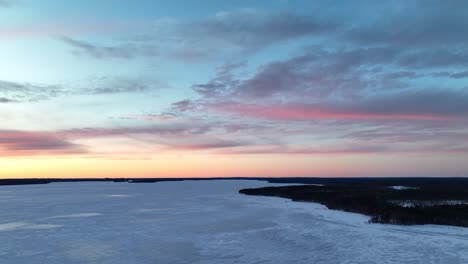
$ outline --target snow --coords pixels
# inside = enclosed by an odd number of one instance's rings
[[[225,181],[221,180],[147,183],[116,183],[108,182],[56,183],[45,185],[5,186],[0,188],[5,195],[0,200],[0,264],[71,263],[127,264],[238,263],[429,263],[468,263],[468,228],[429,225],[423,226],[404,226],[373,224],[367,224],[368,217],[358,214],[329,210],[320,204],[296,202],[274,197],[246,196],[236,193],[239,189],[274,185],[259,181]]]
[[[408,208],[409,207],[417,207],[415,206],[426,207],[436,206],[447,205],[463,205],[468,204],[468,201],[464,200],[391,200],[390,203],[404,207]]]
[[[62,215],[48,217],[44,219],[62,218],[73,218],[88,217],[92,217],[102,215],[99,213],[80,213],[76,214]]]
[[[414,187],[402,186],[389,186],[389,188],[396,190],[403,190],[414,189],[418,189],[418,187]]]

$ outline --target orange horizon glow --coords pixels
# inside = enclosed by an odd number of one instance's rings
[[[451,157],[450,159],[441,154],[437,158],[444,162],[447,166],[439,166],[427,161],[436,158],[432,155],[414,155],[411,160],[392,154],[377,156],[373,154],[363,154],[361,155],[336,155],[332,157],[301,155],[286,158],[278,155],[264,155],[258,156],[252,155],[247,158],[240,156],[233,156],[193,155],[169,155],[162,157],[152,157],[146,160],[87,158],[66,157],[54,158],[22,158],[0,159],[0,178],[133,178],[198,178],[221,177],[376,177],[395,176],[464,176],[463,171],[467,167],[464,159]],[[451,168],[456,167],[458,171],[450,175],[446,175],[446,171]],[[430,174],[423,174],[420,169],[423,165]],[[374,160],[376,164],[367,164],[370,157]]]

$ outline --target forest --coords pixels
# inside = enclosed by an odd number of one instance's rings
[[[416,224],[431,224],[461,226],[468,227],[468,188],[466,179],[443,179],[439,180],[427,179],[407,180],[413,181],[411,186],[395,185],[390,185],[384,180],[351,180],[347,179],[343,181],[336,180],[328,185],[311,184],[301,185],[247,189],[241,189],[240,193],[248,195],[274,196],[290,199],[294,201],[304,201],[321,203],[330,209],[340,210],[368,215],[370,223],[381,223],[411,225]],[[390,179],[392,184],[400,184],[403,183]]]

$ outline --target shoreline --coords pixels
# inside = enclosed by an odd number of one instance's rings
[[[194,177],[172,178],[163,177],[145,178],[132,177],[122,178],[113,178],[108,178],[10,178],[0,179],[0,186],[13,185],[47,184],[57,182],[116,182],[139,183],[152,183],[169,181],[202,180],[250,180],[265,181],[270,183],[285,184],[306,184],[320,186],[357,186],[361,185],[372,186],[394,186],[398,187],[405,186],[429,186],[450,185],[462,185],[468,187],[468,177],[326,177],[328,178],[320,177]]]
[[[312,202],[321,204],[332,210],[336,210],[361,214],[369,217],[369,223],[377,223],[403,225],[423,225],[427,224],[468,227],[468,190],[462,186],[448,184],[440,186],[422,187],[403,189],[395,189],[382,186],[364,186],[360,187],[347,185],[333,186],[301,185],[273,187],[265,187],[239,190],[239,193],[247,195],[277,197],[289,199],[294,202]],[[412,206],[404,206],[410,202],[412,202]],[[398,200],[402,203],[394,203]]]

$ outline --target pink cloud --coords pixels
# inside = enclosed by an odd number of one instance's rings
[[[82,146],[73,143],[64,138],[57,133],[47,132],[18,131],[4,130],[0,130],[0,156],[19,156],[42,155],[65,155],[85,153],[86,151]]]
[[[370,113],[355,111],[345,111],[340,109],[336,109],[310,105],[286,105],[288,104],[270,105],[238,104],[233,103],[223,103],[210,106],[218,111],[237,114],[250,117],[275,120],[295,120],[299,121],[304,120],[327,119],[380,119],[403,120],[447,120],[454,119],[454,117],[432,114],[404,113]]]

